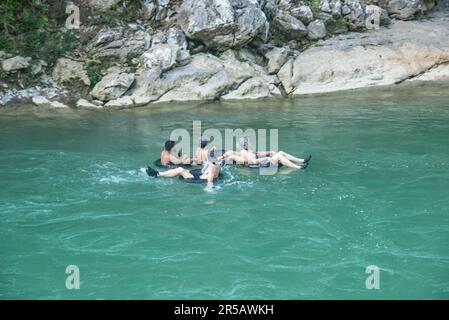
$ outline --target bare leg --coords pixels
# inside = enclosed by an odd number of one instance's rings
[[[207,172],[204,172],[200,177],[201,179],[205,179],[209,182],[207,183],[212,183],[214,178],[214,174],[212,168],[209,166],[206,171]]]
[[[271,158],[272,160],[277,161],[283,165],[290,168],[299,169],[302,167],[298,165],[293,163],[293,162],[288,159],[284,157],[279,154],[277,154]]]
[[[234,154],[232,154],[226,157],[226,161],[234,161],[238,164],[243,164],[245,163],[245,159],[241,157]]]
[[[193,178],[193,175],[188,171],[180,167],[177,168],[168,170],[163,172],[159,172],[159,176],[164,177],[175,177],[181,175],[184,179]]]
[[[279,154],[285,158],[291,161],[296,162],[303,163],[304,161],[304,159],[298,158],[291,155],[282,151],[279,151],[274,155]]]

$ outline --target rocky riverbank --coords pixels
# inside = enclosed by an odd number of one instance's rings
[[[73,1],[80,9],[81,25],[74,31],[76,46],[50,63],[43,57],[29,57],[2,49],[0,53],[1,68],[0,79],[0,103],[5,106],[30,99],[35,105],[56,108],[72,107],[96,109],[107,108],[127,108],[174,101],[255,99],[274,97],[286,97],[416,81],[449,81],[449,6],[447,1],[411,0],[197,0],[172,1],[166,0],[142,1],[132,8],[127,1],[109,0]],[[102,20],[101,16],[112,12],[127,13],[126,19],[117,14]],[[58,32],[69,32],[65,27]],[[135,10],[131,18],[129,12]]]

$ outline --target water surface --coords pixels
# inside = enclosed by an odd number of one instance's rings
[[[112,112],[65,112],[49,113],[30,107],[0,112],[0,298],[63,298],[220,299],[405,298],[449,298],[449,147],[449,91],[426,87],[415,89],[361,91],[291,100],[224,103],[194,103]],[[193,120],[201,120],[204,128],[278,128],[280,149],[297,155],[314,154],[308,170],[264,176],[250,170],[226,169],[223,181],[210,193],[199,186],[182,183],[177,179],[150,179],[140,169],[156,158],[171,130],[178,128],[191,129]],[[376,264],[381,270],[381,290],[366,290],[365,267]],[[81,290],[67,290],[65,268],[73,264],[79,266],[81,273]]]

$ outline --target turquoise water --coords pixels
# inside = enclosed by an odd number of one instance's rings
[[[31,108],[0,112],[0,298],[60,298],[224,299],[259,298],[263,299],[362,298],[449,298],[449,91],[426,89],[362,92],[280,101],[188,104],[111,112],[60,112],[51,114]],[[311,165],[305,171],[285,172],[272,176],[262,176],[251,170],[225,169],[223,181],[211,192],[205,192],[201,186],[182,183],[177,179],[149,179],[140,169],[158,156],[164,139],[175,128],[191,129],[193,120],[201,120],[204,128],[278,128],[280,149],[295,154],[313,154]],[[65,267],[76,264],[80,270],[81,290],[66,290]],[[365,267],[376,264],[380,269],[380,290],[366,290]]]

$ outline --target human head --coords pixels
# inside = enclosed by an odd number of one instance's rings
[[[249,141],[248,137],[244,136],[239,139],[239,144],[238,142],[240,149],[247,150],[249,149]]]
[[[203,149],[208,145],[210,141],[206,138],[202,137],[200,139],[200,145],[201,149]]]
[[[164,147],[166,151],[171,151],[174,147],[176,143],[176,142],[172,140],[169,140],[165,142],[165,146]]]

